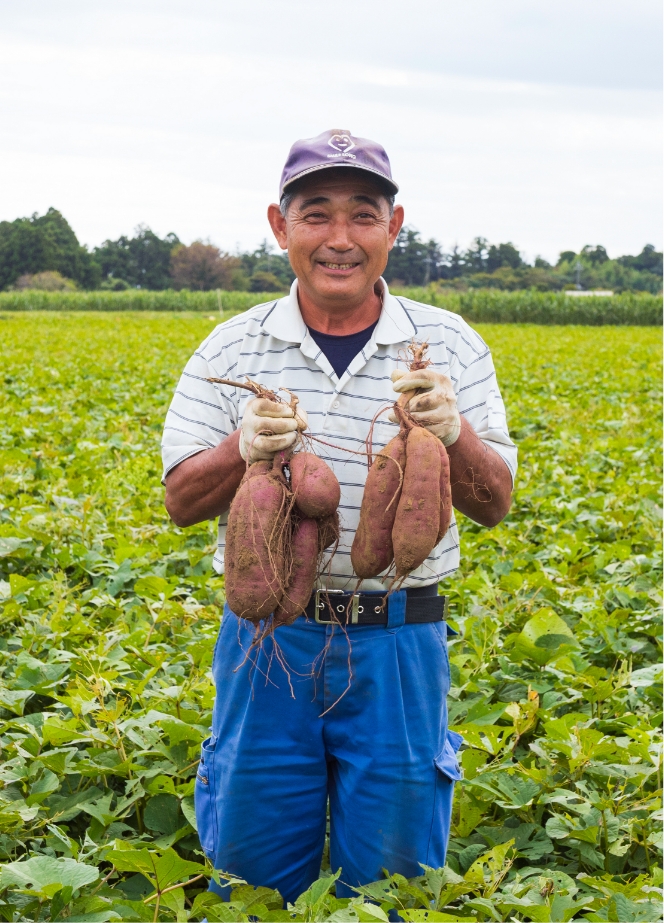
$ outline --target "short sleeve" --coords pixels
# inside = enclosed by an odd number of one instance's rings
[[[517,469],[517,449],[510,437],[507,422],[505,406],[500,391],[490,350],[477,334],[473,331],[475,343],[478,347],[475,355],[465,367],[461,367],[457,385],[457,403],[459,411],[469,422],[480,439],[486,443],[501,456],[510,471],[514,483]]]
[[[163,480],[170,471],[187,458],[203,450],[215,447],[235,430],[238,424],[236,390],[232,387],[210,383],[210,377],[227,377],[227,370],[217,368],[218,362],[213,363],[205,356],[203,344],[186,365],[175,392],[166,417],[162,440]]]

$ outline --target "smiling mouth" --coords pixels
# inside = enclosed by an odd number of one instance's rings
[[[326,268],[336,271],[340,271],[349,270],[354,268],[360,264],[358,263],[337,263],[333,262],[321,261],[320,264]]]

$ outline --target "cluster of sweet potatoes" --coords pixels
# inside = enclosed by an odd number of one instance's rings
[[[303,613],[311,596],[324,550],[338,542],[339,524],[337,508],[340,500],[340,485],[330,467],[313,453],[302,451],[288,457],[287,453],[278,453],[273,462],[258,461],[249,466],[230,507],[226,539],[226,594],[228,605],[239,616],[257,623],[274,614],[271,627],[290,623]]]
[[[268,630],[292,622],[305,611],[320,571],[322,552],[338,543],[340,486],[331,468],[321,459],[309,451],[278,453],[272,461],[257,461],[249,466],[230,507],[226,539],[226,595],[229,606],[239,616],[259,624],[273,615]],[[406,392],[393,407],[401,430],[375,458],[370,467],[364,491],[359,524],[351,549],[351,561],[358,579],[374,578],[393,569],[396,582],[420,566],[447,532],[452,512],[449,458],[443,444],[408,413],[408,402],[413,393]],[[415,357],[410,370],[426,367],[425,345],[410,349]],[[251,382],[239,385],[278,402],[276,395]],[[239,384],[222,379],[209,379],[235,385]],[[295,395],[290,406],[298,404]]]
[[[351,548],[351,560],[356,575],[363,579],[375,577],[385,572],[394,565],[397,579],[401,579],[421,565],[448,530],[452,513],[452,502],[449,461],[446,449],[438,439],[409,415],[407,405],[412,393],[406,392],[393,407],[400,424],[400,432],[375,457],[368,474],[361,507],[359,525]],[[411,370],[425,366],[421,359],[424,350],[419,348],[420,359],[410,365]]]

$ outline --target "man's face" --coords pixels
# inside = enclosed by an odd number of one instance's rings
[[[279,245],[288,251],[291,264],[300,284],[315,301],[346,303],[366,297],[386,267],[388,256],[403,222],[403,209],[398,205],[390,217],[388,202],[379,184],[361,172],[350,169],[328,169],[303,179],[284,219],[276,205],[270,206],[268,216]]]

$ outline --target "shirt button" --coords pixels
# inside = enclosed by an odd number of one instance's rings
[[[337,409],[340,407],[340,403],[339,401],[335,401],[333,404],[333,408]]]

